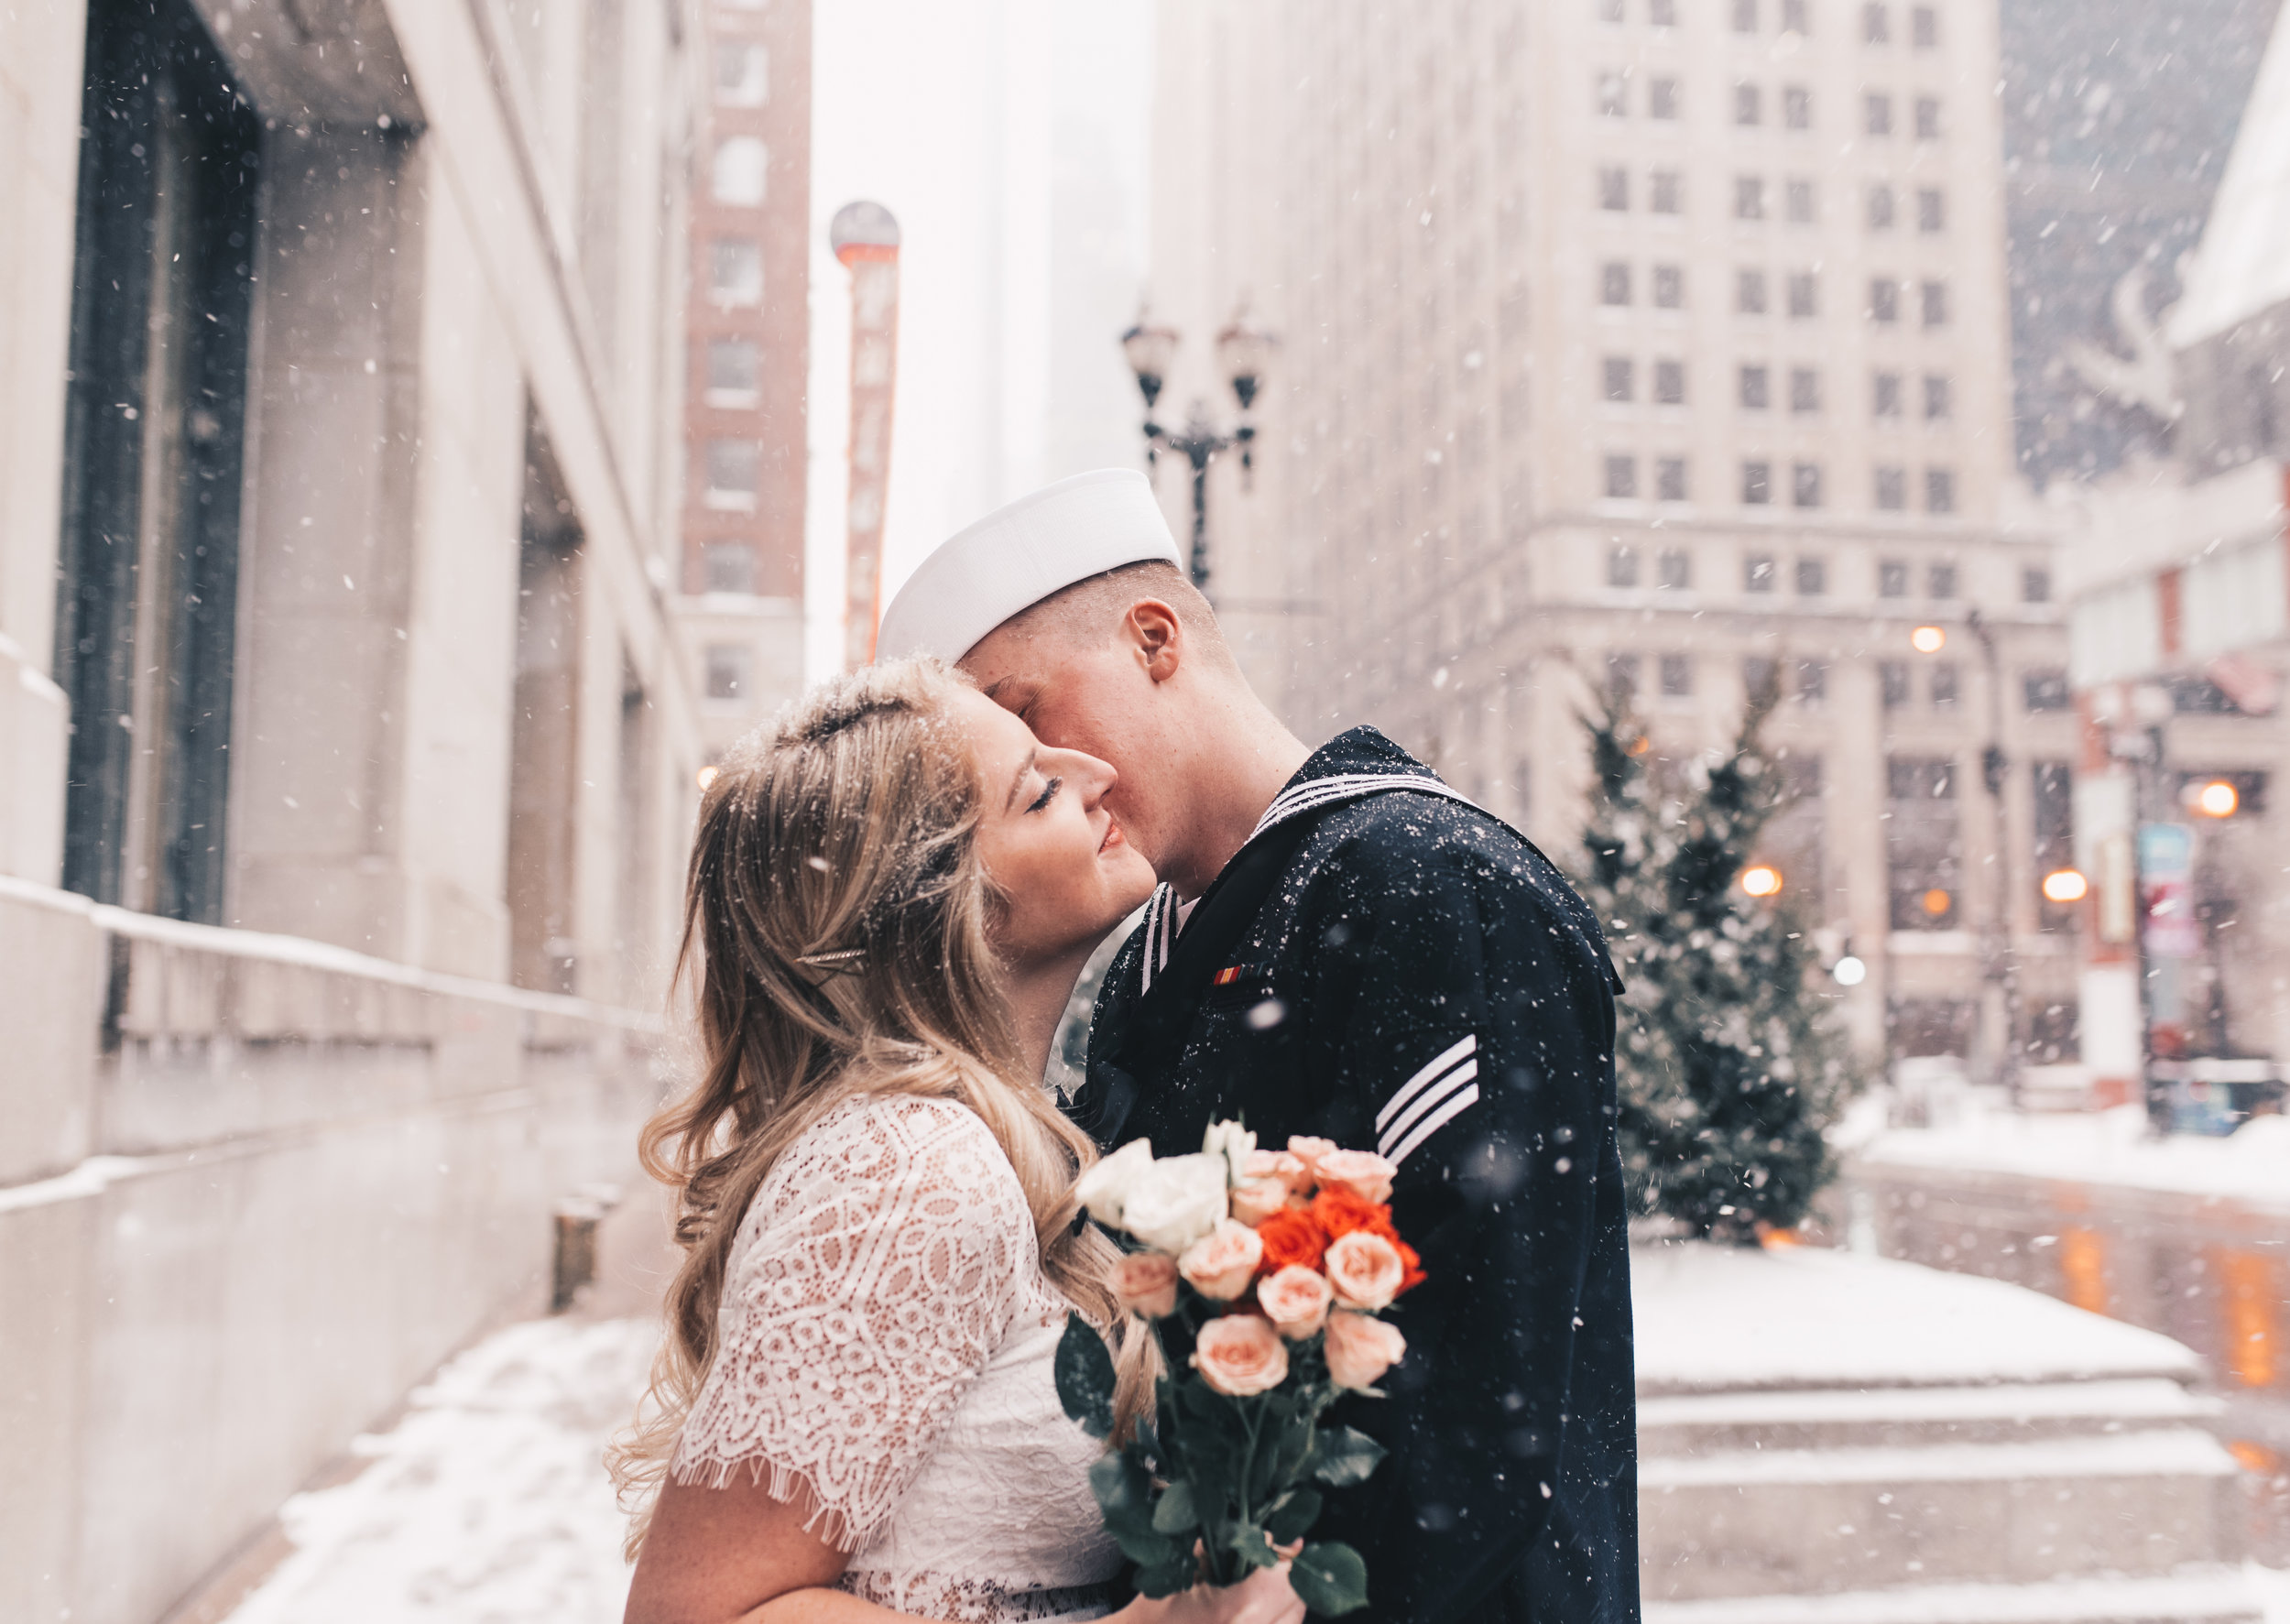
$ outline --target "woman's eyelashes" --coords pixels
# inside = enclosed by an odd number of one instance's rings
[[[1061,790],[1063,783],[1063,779],[1054,777],[1047,779],[1044,789],[1041,793],[1026,810],[1030,812],[1037,812],[1045,809]]]

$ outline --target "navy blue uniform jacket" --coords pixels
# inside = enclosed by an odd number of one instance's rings
[[[1638,1618],[1634,1394],[1625,1205],[1615,1128],[1613,973],[1597,921],[1550,861],[1517,832],[1447,791],[1435,774],[1371,728],[1346,732],[1311,758],[1179,931],[1165,888],[1109,968],[1093,1019],[1086,1080],[1071,1110],[1107,1150],[1142,1136],[1162,1155],[1195,1150],[1213,1119],[1240,1118],[1272,1148],[1301,1133],[1379,1151],[1400,1164],[1392,1203],[1397,1228],[1421,1253],[1429,1276],[1392,1313],[1410,1351],[1386,1379],[1387,1398],[1346,1398],[1334,1415],[1386,1443],[1392,1455],[1364,1486],[1333,1496],[1314,1537],[1347,1540],[1369,1561],[1372,1620],[1633,1624]]]

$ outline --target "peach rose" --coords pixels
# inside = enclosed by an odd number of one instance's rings
[[[1404,1338],[1396,1329],[1381,1320],[1364,1313],[1338,1312],[1328,1317],[1324,1346],[1331,1380],[1339,1387],[1356,1390],[1369,1390],[1391,1366],[1401,1360],[1406,1351]]]
[[[1390,1195],[1396,1166],[1383,1157],[1369,1151],[1336,1150],[1319,1157],[1316,1170],[1321,1185],[1347,1189],[1369,1203],[1383,1204]]]
[[[1345,1235],[1329,1245],[1322,1264],[1337,1300],[1347,1308],[1379,1310],[1389,1305],[1399,1292],[1405,1272],[1404,1264],[1396,1247],[1383,1237],[1363,1230]]]
[[[1300,1340],[1319,1332],[1325,1323],[1332,1302],[1332,1290],[1325,1278],[1314,1270],[1291,1265],[1258,1281],[1257,1300],[1276,1330],[1286,1339]]]
[[[1311,1190],[1314,1182],[1311,1169],[1301,1157],[1292,1152],[1260,1150],[1251,1154],[1246,1172],[1250,1180],[1279,1179],[1291,1193],[1301,1194]]]
[[[1290,1187],[1277,1178],[1251,1179],[1236,1187],[1230,1193],[1230,1205],[1233,1217],[1252,1227],[1287,1205]]]
[[[1186,1281],[1205,1296],[1221,1302],[1235,1300],[1246,1291],[1262,1258],[1262,1244],[1253,1228],[1227,1217],[1218,1221],[1210,1233],[1188,1248],[1177,1259],[1177,1270]]]
[[[1192,1362],[1212,1390],[1230,1396],[1246,1396],[1270,1390],[1284,1379],[1288,1372],[1288,1356],[1281,1339],[1268,1321],[1248,1313],[1229,1313],[1209,1321],[1199,1332]]]
[[[1327,1139],[1309,1136],[1291,1136],[1286,1149],[1303,1163],[1307,1173],[1314,1183],[1318,1182],[1317,1163],[1320,1158],[1340,1149],[1334,1141]]]
[[[1154,1320],[1170,1315],[1175,1311],[1178,1274],[1176,1261],[1162,1254],[1148,1252],[1125,1253],[1116,1263],[1111,1279],[1112,1289],[1121,1308]]]

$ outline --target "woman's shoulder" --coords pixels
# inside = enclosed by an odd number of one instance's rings
[[[984,1119],[959,1099],[885,1092],[856,1094],[833,1106],[786,1147],[756,1197],[746,1226],[750,1239],[784,1224],[809,1230],[829,1213],[843,1226],[941,1224],[967,1229],[1030,1226],[1030,1209],[1007,1155]]]

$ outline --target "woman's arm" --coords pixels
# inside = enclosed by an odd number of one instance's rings
[[[912,1618],[832,1588],[850,1557],[806,1526],[813,1510],[808,1493],[777,1501],[765,1488],[743,1477],[722,1488],[668,1483],[663,1487],[631,1586],[624,1624],[881,1624]],[[1243,1585],[1225,1591],[1195,1591],[1161,1600],[1136,1598],[1114,1615],[1111,1624],[1302,1624],[1305,1609],[1289,1586],[1284,1568],[1260,1571]]]

